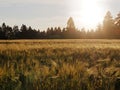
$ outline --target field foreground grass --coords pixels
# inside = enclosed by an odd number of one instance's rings
[[[85,39],[81,40],[77,39],[70,39],[66,40],[62,39],[64,40],[1,40],[0,43],[0,90],[120,90],[120,40],[115,40]]]

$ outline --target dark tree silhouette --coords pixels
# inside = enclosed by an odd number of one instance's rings
[[[20,29],[20,38],[23,39],[27,39],[27,26],[23,24],[22,25]]]
[[[9,26],[7,26],[6,29],[5,35],[6,39],[13,39],[14,37],[14,33],[11,27]]]
[[[18,26],[14,25],[16,26],[13,26],[13,31],[14,39],[19,39],[20,37],[20,32]]]
[[[71,17],[68,19],[66,28],[57,27],[53,27],[46,29],[48,30],[42,30],[44,31],[33,29],[30,25],[29,27],[23,24],[22,25],[20,28],[20,30],[18,26],[16,26],[16,25],[12,27],[9,26],[4,23],[0,26],[0,39],[72,39],[79,38],[77,39],[86,38],[115,38],[120,39],[120,14],[119,12],[116,18],[113,18],[110,12],[111,11],[108,11],[105,16],[103,22],[103,24],[99,24],[96,29],[97,30],[86,30],[85,28],[79,29],[81,30],[76,29],[73,18]]]

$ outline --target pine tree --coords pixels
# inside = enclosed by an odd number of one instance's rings
[[[115,23],[117,30],[120,30],[120,11],[117,15],[117,17],[115,19]]]
[[[108,11],[105,16],[104,18],[103,25],[104,32],[107,34],[113,34],[114,28],[115,30],[114,25],[114,21],[110,11]]]
[[[72,31],[76,30],[75,29],[75,25],[72,17],[70,17],[67,22],[67,30]]]

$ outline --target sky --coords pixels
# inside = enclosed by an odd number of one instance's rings
[[[0,0],[0,24],[2,24],[4,22],[8,25],[12,26],[17,25],[20,27],[23,23],[24,24],[28,26],[31,26],[36,29],[45,30],[49,27],[66,27],[67,19],[68,21],[69,17],[73,17],[74,23],[75,21],[76,28],[80,28],[79,29],[84,27],[85,28],[94,28],[100,23],[102,23],[104,17],[107,11],[110,11],[114,17],[119,13],[120,9],[120,0]]]

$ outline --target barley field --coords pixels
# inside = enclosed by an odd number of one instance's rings
[[[120,90],[120,40],[116,40],[112,39],[108,40],[94,39],[66,39],[58,40],[60,39],[54,40],[55,39],[51,40],[0,40],[0,90]]]

